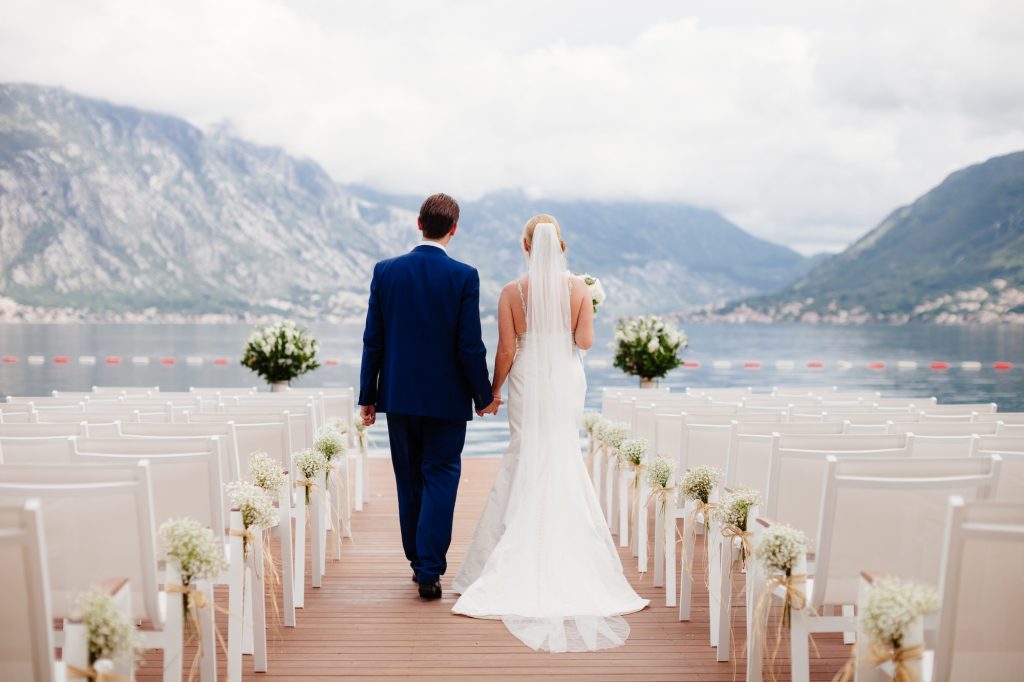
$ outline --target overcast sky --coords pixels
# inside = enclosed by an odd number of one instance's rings
[[[339,181],[364,183],[386,191],[421,193],[443,190],[467,199],[495,189],[520,187],[538,196],[678,200],[719,210],[743,228],[806,253],[842,248],[900,204],[908,203],[958,167],[1024,148],[1024,5],[1020,0],[724,0],[700,1],[496,0],[173,0],[0,0],[0,79],[56,85],[121,103],[179,115],[202,127],[229,120],[240,136],[316,159]]]

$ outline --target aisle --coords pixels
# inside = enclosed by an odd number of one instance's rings
[[[279,637],[269,636],[269,673],[253,674],[251,657],[245,657],[245,679],[273,682],[345,679],[406,680],[505,680],[548,679],[666,681],[743,680],[744,661],[717,663],[707,640],[707,595],[702,585],[694,590],[693,622],[679,623],[676,609],[663,607],[663,590],[652,587],[650,576],[640,577],[628,552],[620,549],[629,578],[638,591],[655,605],[628,618],[633,633],[624,647],[597,653],[555,655],[530,651],[511,635],[500,622],[474,620],[449,614],[456,596],[446,593],[440,604],[419,599],[399,541],[396,498],[389,460],[372,459],[371,470],[373,496],[363,512],[353,514],[354,542],[346,542],[342,562],[329,562],[322,589],[313,590],[307,580],[306,607],[297,612],[298,628],[281,629]],[[449,573],[454,576],[500,460],[493,458],[465,458],[457,509]],[[811,659],[814,680],[830,680],[849,652],[834,639],[817,638],[822,659]],[[147,665],[139,671],[138,679],[156,679],[157,661],[147,656]],[[736,636],[743,637],[742,625],[737,623]]]

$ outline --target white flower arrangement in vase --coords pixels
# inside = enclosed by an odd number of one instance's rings
[[[292,380],[319,367],[316,357],[319,347],[318,341],[310,335],[307,329],[298,327],[294,322],[286,321],[254,331],[249,338],[244,349],[241,364],[255,372],[271,385],[272,390],[282,390]]]
[[[651,315],[620,319],[615,325],[615,356],[613,364],[627,374],[639,377],[642,386],[651,386],[681,364],[678,354],[681,348],[685,348],[688,342],[688,336],[678,329],[675,324],[661,317]]]
[[[99,588],[94,588],[76,598],[73,610],[73,619],[84,626],[87,642],[89,671],[101,680],[100,671],[112,672],[115,662],[123,663],[130,668],[142,649],[142,644],[133,623],[110,594]],[[65,648],[65,662],[69,653]]]
[[[594,314],[598,309],[606,300],[606,293],[600,279],[588,273],[572,273],[576,276],[582,278],[589,291],[592,303]]]
[[[327,470],[330,463],[322,452],[312,449],[305,449],[293,455],[293,462],[298,472],[302,474],[303,478],[296,481],[305,487],[305,504],[310,505],[310,492],[315,483]]]
[[[919,662],[923,655],[923,616],[939,608],[939,597],[937,591],[932,587],[887,577],[876,580],[868,591],[859,616],[860,626],[870,641],[865,661],[869,665],[886,667],[895,679],[915,679],[920,675]]]
[[[250,476],[254,484],[258,486],[269,493],[277,493],[287,480],[287,474],[278,461],[269,456],[266,452],[256,451],[250,457],[248,467]]]

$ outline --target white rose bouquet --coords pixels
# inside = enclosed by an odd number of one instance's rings
[[[642,316],[620,319],[615,326],[615,351],[614,366],[633,376],[637,376],[646,381],[664,377],[667,373],[682,364],[677,352],[687,345],[688,337],[671,322],[657,316]]]
[[[589,290],[592,302],[594,314],[598,309],[606,300],[606,293],[600,279],[588,273],[574,273],[574,275],[583,279]]]
[[[316,355],[319,349],[318,341],[310,335],[306,328],[297,327],[294,322],[288,321],[275,324],[253,332],[246,343],[241,364],[255,372],[269,383],[288,382],[319,367]]]

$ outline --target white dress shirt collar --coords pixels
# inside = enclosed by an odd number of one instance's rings
[[[447,253],[446,246],[438,242],[425,240],[422,240],[417,246],[427,245],[433,247],[438,248]]]

